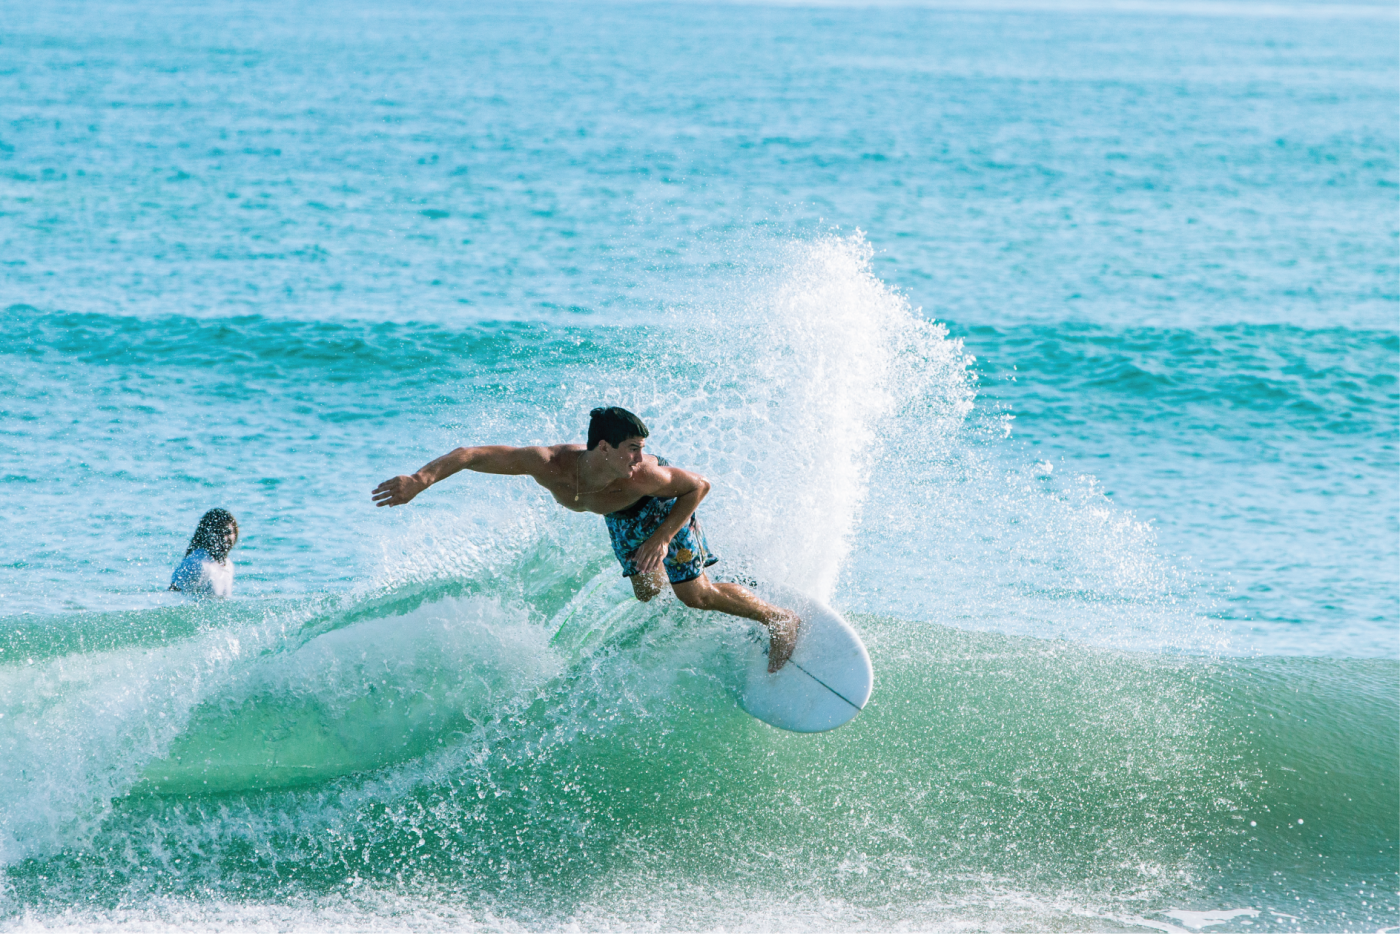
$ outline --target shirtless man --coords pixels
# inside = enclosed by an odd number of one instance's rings
[[[403,506],[428,487],[464,469],[487,473],[530,476],[550,493],[560,505],[577,512],[593,512],[605,517],[615,553],[639,600],[648,601],[660,593],[668,580],[675,595],[688,607],[721,612],[761,622],[770,633],[769,672],[777,672],[792,654],[800,621],[795,613],[768,604],[739,584],[711,582],[703,569],[719,560],[710,553],[695,510],[711,488],[704,476],[668,465],[665,459],[643,452],[649,430],[636,415],[616,406],[591,411],[587,445],[568,444],[540,447],[487,446],[458,448],[422,467],[418,472],[384,481],[371,492],[376,506]]]

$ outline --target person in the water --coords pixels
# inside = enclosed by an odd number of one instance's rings
[[[229,554],[239,539],[238,525],[233,515],[221,507],[208,510],[200,520],[183,559],[173,573],[169,589],[198,596],[230,597],[232,590],[234,570]]]
[[[777,671],[786,663],[795,645],[800,619],[794,612],[768,604],[739,584],[712,582],[703,569],[719,561],[709,551],[695,510],[711,488],[704,476],[675,467],[643,450],[650,431],[637,416],[617,406],[591,410],[587,445],[571,444],[531,447],[483,446],[458,448],[422,467],[416,474],[397,476],[378,485],[371,493],[376,506],[405,505],[426,488],[462,470],[532,477],[567,509],[604,515],[615,553],[639,600],[650,601],[669,583],[676,596],[688,607],[725,613],[761,622],[770,632],[769,672]]]

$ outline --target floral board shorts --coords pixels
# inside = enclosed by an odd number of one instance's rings
[[[647,496],[627,508],[604,516],[614,551],[622,566],[624,577],[631,577],[641,572],[631,558],[639,546],[644,543],[667,518],[676,500]],[[709,551],[698,517],[692,515],[689,522],[672,539],[662,564],[672,585],[687,582],[699,577],[704,569],[720,561]]]

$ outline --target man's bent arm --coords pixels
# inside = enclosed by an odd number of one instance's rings
[[[650,537],[636,551],[633,558],[640,571],[649,572],[660,567],[671,540],[689,520],[710,489],[710,484],[703,476],[670,467],[671,481],[651,494],[660,498],[676,497],[669,515]]]
[[[678,497],[666,519],[653,534],[662,536],[668,543],[689,520],[711,488],[707,480],[699,477],[699,484],[693,490]]]
[[[401,475],[382,482],[371,494],[377,506],[392,506],[406,504],[428,487],[464,469],[487,473],[513,475],[534,475],[548,463],[550,452],[545,448],[536,447],[518,448],[503,446],[459,447],[434,460],[412,475]]]

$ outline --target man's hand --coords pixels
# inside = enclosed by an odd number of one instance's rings
[[[661,567],[670,545],[670,537],[654,534],[633,552],[632,559],[641,573],[649,573]]]
[[[372,491],[372,497],[376,506],[394,506],[406,504],[429,485],[415,476],[401,475],[383,482]]]

